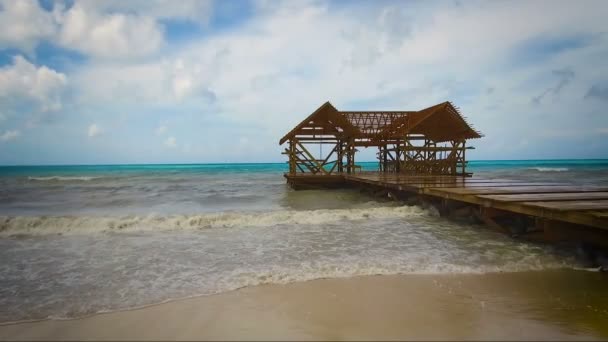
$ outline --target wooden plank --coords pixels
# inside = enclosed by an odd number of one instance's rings
[[[495,183],[514,182],[518,182],[511,180],[502,180],[480,179],[447,178],[431,177],[420,178],[400,177],[383,177],[379,176],[359,175],[348,175],[347,178],[354,180],[362,179],[369,180],[397,183],[402,182],[415,183],[438,182],[463,182],[468,184],[479,183]]]
[[[526,186],[561,186],[559,185],[554,185],[550,184],[548,185],[533,183],[507,183],[503,184],[497,183],[475,183],[471,184],[459,183],[420,183],[398,182],[377,182],[376,184],[382,186],[389,187],[393,188],[401,186],[416,188],[418,189],[423,188],[458,188],[462,189],[464,188],[468,189],[481,188],[508,188]]]
[[[561,211],[570,211],[593,210],[608,210],[608,200],[582,200],[578,201],[559,201],[523,202],[524,205],[546,209]]]
[[[299,142],[296,139],[296,145],[299,146],[306,155],[308,160],[315,164],[319,171],[327,175],[329,175],[329,173],[314,157],[304,146],[304,145]]]
[[[538,183],[445,183],[435,182],[419,183],[415,182],[411,183],[403,182],[396,183],[397,184],[401,184],[416,185],[422,187],[426,187],[459,188],[476,188],[499,187],[511,187],[534,186],[538,187],[555,186],[565,186],[562,184]]]
[[[330,175],[322,174],[314,174],[309,172],[307,173],[303,173],[299,172],[294,174],[284,173],[285,178],[286,177],[303,178],[320,178],[333,179],[338,178],[343,179],[344,177],[340,174],[328,174]]]
[[[508,202],[517,202],[544,201],[577,200],[604,199],[608,199],[608,192],[586,192],[580,193],[574,192],[576,193],[549,193],[527,194],[492,195],[481,195],[477,197],[490,200]]]
[[[379,172],[358,174],[335,173],[331,175],[317,174],[300,175],[293,177],[287,177],[299,188],[313,188],[317,185],[325,184],[334,187],[340,187],[343,181],[347,181],[353,184],[370,184],[388,189],[395,189],[472,203],[482,207],[491,208],[542,218],[601,228],[608,229],[608,191],[608,187],[588,186],[575,186],[529,182],[528,183],[506,180],[467,178],[459,176],[425,176],[405,177],[401,175],[390,176]]]
[[[604,210],[606,211],[597,211],[587,212],[591,215],[598,218],[602,218],[608,220],[608,210]]]
[[[521,181],[509,179],[486,178],[454,176],[441,176],[443,175],[435,176],[428,175],[422,176],[412,176],[376,173],[370,174],[368,170],[354,175],[344,175],[353,180],[364,179],[387,182],[454,182],[475,183],[531,183],[545,185],[566,185],[568,184],[549,182],[539,182]]]
[[[515,186],[513,187],[487,187],[477,188],[473,187],[459,188],[431,188],[425,189],[425,193],[434,194],[439,194],[444,193],[448,194],[469,195],[498,194],[521,194],[544,193],[577,192],[604,192],[608,191],[608,187],[580,186]]]
[[[421,179],[409,179],[407,178],[393,179],[375,178],[367,177],[364,179],[369,179],[380,180],[385,182],[406,183],[404,182],[411,183],[427,183],[431,182],[446,183],[464,183],[468,184],[487,183],[497,184],[508,183],[522,183],[524,182],[513,181],[509,181],[501,180],[503,181],[487,180],[481,180],[477,179],[473,180],[453,179],[439,179],[435,178]],[[548,184],[554,184],[553,182]]]

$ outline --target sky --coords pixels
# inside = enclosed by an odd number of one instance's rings
[[[485,137],[470,143],[477,148],[466,155],[471,159],[527,159],[608,158],[608,1],[323,1],[232,1],[146,0],[62,1],[0,0],[0,165],[43,164],[198,163],[233,162],[284,162],[278,139],[328,99],[339,110],[416,110],[450,100]],[[375,151],[365,151],[363,156],[373,156]]]

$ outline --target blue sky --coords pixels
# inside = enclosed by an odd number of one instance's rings
[[[39,164],[254,162],[282,161],[278,139],[326,100],[343,110],[416,110],[450,99],[486,137],[473,143],[477,148],[468,155],[472,159],[608,158],[608,25],[608,2],[604,1],[242,1],[166,1],[160,0],[48,1],[0,0],[0,165]],[[370,160],[375,151],[363,152]]]

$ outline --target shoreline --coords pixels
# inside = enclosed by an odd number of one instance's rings
[[[164,305],[182,301],[195,300],[207,297],[220,296],[239,291],[243,291],[248,288],[264,287],[269,286],[289,286],[293,284],[332,280],[355,280],[360,278],[377,277],[448,277],[493,275],[523,273],[554,272],[586,272],[597,273],[600,271],[593,268],[564,268],[560,269],[535,270],[519,271],[498,271],[462,273],[428,273],[386,274],[370,274],[346,276],[328,277],[324,277],[306,280],[299,280],[282,283],[263,283],[252,285],[247,285],[240,287],[215,293],[203,294],[195,294],[190,296],[170,298],[162,301],[138,306],[101,311],[74,317],[50,317],[0,322],[0,329],[5,326],[9,326],[54,321],[58,322],[83,320],[102,315],[108,315],[125,312],[143,310],[152,307]]]
[[[76,340],[89,339],[106,340],[129,339],[141,340],[156,339],[321,339],[585,339],[583,340],[608,338],[608,328],[601,323],[608,318],[608,300],[600,296],[608,279],[599,273],[580,271],[539,271],[533,272],[481,274],[405,275],[391,275],[322,279],[284,284],[273,284],[253,286],[219,294],[176,299],[143,307],[96,314],[84,318],[13,323],[0,325],[0,340]],[[578,284],[585,284],[587,288],[584,294],[572,290]]]

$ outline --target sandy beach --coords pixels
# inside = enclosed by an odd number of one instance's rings
[[[487,339],[510,340],[589,340],[608,338],[608,300],[602,293],[607,280],[604,274],[582,271],[535,272],[458,275],[414,275],[374,276],[317,280],[283,285],[265,285],[250,287],[222,294],[174,301],[141,309],[101,314],[81,319],[57,321],[53,320],[0,326],[0,339],[7,340],[233,340],[280,339],[303,340],[428,339],[472,340]],[[572,291],[578,286],[585,286],[585,291]]]

